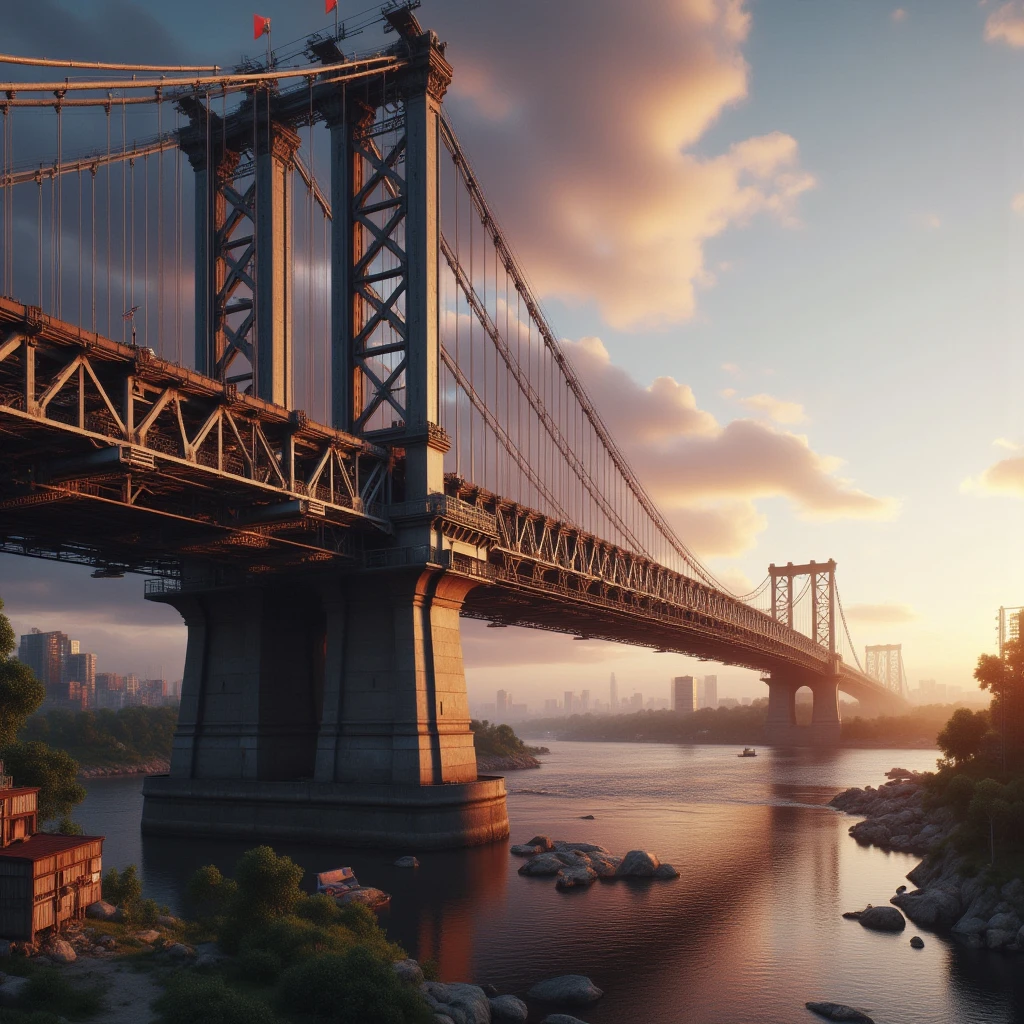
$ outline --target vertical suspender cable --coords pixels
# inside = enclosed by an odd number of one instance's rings
[[[144,277],[143,292],[146,311],[144,322],[144,345],[149,348],[148,330],[150,315],[149,293],[150,289],[149,274],[149,223],[150,219],[149,194],[149,157],[148,152],[144,158],[144,201],[143,205],[144,225]]]
[[[83,271],[82,267],[83,259],[83,203],[82,168],[79,164],[78,173],[78,240],[79,244],[78,261],[78,323],[81,327],[83,320]]]
[[[163,153],[158,153],[157,158],[157,208],[156,213],[157,243],[157,312],[156,319],[157,351],[163,357],[163,255],[162,232],[164,212],[163,207]],[[157,114],[158,134],[162,138],[162,92],[158,90]]]
[[[38,242],[37,264],[38,284],[38,304],[41,309],[43,305],[43,267],[42,263],[43,241],[42,177],[41,170],[37,177],[37,192],[38,224],[37,228]]]
[[[128,310],[128,273],[127,260],[128,256],[127,245],[127,179],[128,175],[126,137],[126,104],[122,102],[122,155],[121,166],[122,188],[122,311]],[[122,317],[122,343],[127,339],[125,333],[128,327],[128,322]]]
[[[55,174],[54,181],[56,188],[56,233],[55,266],[56,314],[58,318],[62,318],[62,246],[63,210],[62,201],[63,197],[62,148],[62,105],[59,101],[56,105],[57,125],[57,170]]]
[[[111,336],[112,319],[111,314],[111,161],[111,109],[110,96],[108,92],[108,101],[106,105],[107,163],[105,168],[106,188],[106,205],[105,209],[106,227],[106,277],[107,305],[106,336]]]
[[[94,164],[90,170],[91,194],[91,295],[91,327],[93,334],[97,332],[96,281],[96,264],[97,260],[96,243],[96,179],[97,171]]]
[[[175,258],[174,291],[172,298],[175,314],[175,332],[176,360],[180,366],[183,360],[182,341],[180,288],[181,268],[181,209],[182,205],[181,188],[182,177],[181,154],[180,144],[175,151],[175,184],[174,215],[173,220],[175,232],[174,246]],[[180,133],[180,112],[176,111],[176,128]]]

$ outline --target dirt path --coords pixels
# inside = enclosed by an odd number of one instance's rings
[[[162,990],[149,973],[135,970],[130,966],[111,958],[91,957],[80,957],[76,962],[61,968],[61,972],[71,983],[87,985],[102,983],[106,989],[105,996],[106,1007],[97,1018],[105,1024],[151,1024],[154,1017],[151,1007],[154,1000],[161,994]]]

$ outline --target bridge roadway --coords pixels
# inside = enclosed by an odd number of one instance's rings
[[[445,492],[421,502],[395,501],[394,469],[401,453],[367,442],[154,356],[151,352],[92,334],[7,299],[0,299],[0,545],[5,551],[93,564],[100,573],[141,572],[167,580],[149,587],[154,598],[180,590],[183,561],[204,567],[185,587],[296,569],[353,572],[397,567],[419,557],[396,542],[395,521],[429,520],[433,543],[423,560],[474,581],[461,613],[500,626],[517,625],[671,651],[759,671],[817,689],[825,678],[873,710],[900,706],[892,692],[785,624],[717,589],[448,475]]]

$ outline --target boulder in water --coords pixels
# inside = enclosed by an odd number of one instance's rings
[[[655,871],[654,877],[658,879],[668,880],[675,879],[680,877],[680,872],[670,864],[665,863],[661,863]]]
[[[545,1017],[541,1024],[585,1024],[587,1023],[574,1016],[566,1014],[552,1014]]]
[[[848,1024],[874,1024],[872,1018],[860,1011],[847,1005],[830,1002],[806,1002],[806,1008],[819,1015],[831,1021],[844,1022]]]
[[[529,998],[542,1002],[557,1003],[582,1006],[591,1004],[599,999],[604,993],[588,977],[580,975],[564,975],[538,982],[527,993]]]
[[[627,853],[618,868],[617,873],[619,877],[654,877],[660,864],[657,856],[643,850],[632,850]]]
[[[858,920],[863,927],[873,930],[888,932],[898,932],[904,930],[906,922],[899,910],[891,906],[879,906],[869,908],[862,912]]]
[[[500,995],[489,998],[492,1024],[525,1024],[528,1018],[528,1008],[523,1001],[512,995]]]
[[[525,856],[530,857],[544,852],[541,846],[533,846],[525,844],[514,844],[510,846],[510,854],[517,856]]]
[[[544,853],[531,858],[519,868],[519,874],[530,876],[536,876],[557,875],[565,865],[554,853]]]
[[[414,856],[408,855],[399,858],[394,862],[394,866],[401,868],[419,868],[419,860]]]
[[[539,846],[542,852],[548,852],[554,849],[554,844],[548,836],[544,835],[538,835],[527,841],[524,845],[531,846]]]
[[[924,943],[923,939],[919,936],[914,935],[910,940],[910,946],[916,949],[920,949],[924,947]]]
[[[597,872],[589,866],[581,864],[577,866],[567,866],[557,873],[556,887],[561,889],[588,887],[598,878]]]

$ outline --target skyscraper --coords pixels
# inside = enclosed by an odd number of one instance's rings
[[[578,710],[583,713],[589,712],[590,706],[590,691],[587,689],[581,691]]]
[[[703,706],[714,709],[718,707],[717,682],[717,675],[708,675],[704,677],[704,701]]]
[[[695,680],[692,676],[677,677],[673,680],[671,692],[671,707],[673,711],[684,713],[691,713],[697,710],[697,688]]]
[[[59,694],[64,677],[64,660],[71,652],[71,642],[66,634],[56,631],[44,632],[34,629],[28,634],[22,635],[20,639],[18,659],[29,667],[38,680],[43,683],[48,696]]]
[[[565,714],[568,715],[573,713],[575,709],[575,698],[574,691],[564,691],[564,700],[563,709]]]
[[[614,671],[610,677],[610,687],[609,691],[610,701],[610,710],[613,715],[619,710],[619,703],[617,683]]]
[[[78,683],[80,687],[80,699],[76,699],[68,693],[68,699],[76,703],[81,703],[83,707],[90,707],[95,705],[96,686],[96,663],[97,659],[94,653],[73,651],[64,658],[63,683],[67,685],[73,682]],[[72,640],[73,645],[78,643]]]
[[[498,689],[496,697],[496,715],[503,716],[508,712],[511,702],[510,695],[503,689]]]

